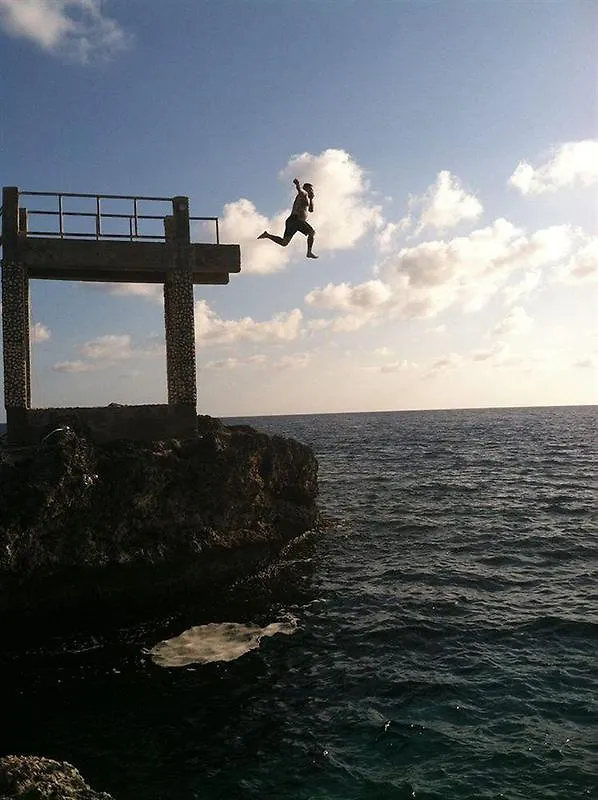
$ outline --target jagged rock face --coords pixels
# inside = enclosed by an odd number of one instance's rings
[[[32,756],[18,756],[12,755],[0,758],[0,800],[8,800],[8,798],[26,798],[30,800],[112,800],[111,795],[91,789],[76,768],[66,762],[59,762],[47,758]]]
[[[280,546],[317,525],[317,462],[310,448],[291,439],[263,434],[245,426],[227,427],[210,417],[200,417],[197,439],[150,442],[119,441],[98,445],[69,429],[52,432],[40,446],[22,454],[5,453],[0,463],[0,610],[46,603],[64,605],[86,598],[131,593],[131,583],[135,584],[135,598],[205,581],[232,570],[241,553]]]

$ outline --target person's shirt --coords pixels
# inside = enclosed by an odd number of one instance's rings
[[[307,220],[307,211],[309,203],[307,193],[303,190],[298,190],[297,195],[294,201],[291,213],[291,215],[296,216],[302,220]]]

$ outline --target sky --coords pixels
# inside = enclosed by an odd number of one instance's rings
[[[199,412],[219,416],[598,403],[598,3],[591,0],[51,0],[0,0],[0,184],[33,191],[189,197],[192,216],[218,216],[222,241],[241,245],[241,272],[226,285],[194,287]],[[167,402],[161,286],[31,280],[32,405],[39,407]],[[265,230],[281,235],[295,194],[293,178],[314,184],[315,260],[305,259],[306,239],[299,232],[286,249],[256,237]],[[195,225],[194,241],[210,240],[211,232]]]

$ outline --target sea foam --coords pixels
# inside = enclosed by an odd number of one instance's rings
[[[161,641],[150,650],[149,654],[156,665],[163,667],[181,667],[193,664],[202,664],[235,660],[252,650],[259,648],[261,639],[279,634],[293,635],[297,630],[297,621],[291,616],[284,620],[272,623],[264,627],[233,622],[213,623],[193,627],[173,638]]]

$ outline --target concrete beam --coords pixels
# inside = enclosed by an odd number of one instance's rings
[[[78,432],[88,434],[94,441],[103,442],[117,439],[154,440],[169,438],[193,438],[197,431],[197,417],[195,407],[186,405],[143,405],[131,406],[114,404],[104,407],[72,407],[37,409],[7,409],[7,416],[9,445],[33,445],[39,443],[43,436],[55,428],[68,424]]]
[[[197,243],[154,242],[89,240],[79,239],[56,239],[48,237],[19,238],[17,249],[17,262],[26,267],[30,278],[57,280],[136,282],[164,282],[174,264],[190,272],[193,283],[223,283],[222,276],[234,272],[240,272],[240,245],[224,245]]]

